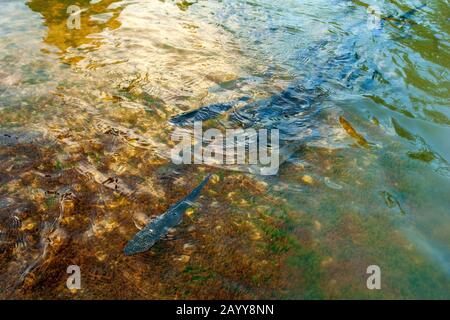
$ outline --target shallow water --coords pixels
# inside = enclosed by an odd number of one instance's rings
[[[1,0],[0,31],[0,298],[121,298],[125,299],[184,298],[450,298],[450,264],[449,97],[449,1],[429,1],[409,19],[387,19],[375,30],[368,27],[367,5],[378,6],[383,17],[396,17],[421,4],[417,1],[354,1],[310,0],[196,1],[77,1],[82,10],[80,30],[68,30],[66,9],[73,1],[43,0]],[[278,127],[288,133],[289,150],[276,176],[266,177],[219,166],[173,165],[166,154],[171,145],[172,117],[205,105],[231,101],[248,96],[250,103],[213,118],[208,125],[226,127]],[[125,257],[123,248],[142,226],[185,196],[209,173],[213,173],[211,180],[170,241],[161,241],[146,253]],[[80,265],[82,277],[81,291],[66,289],[67,266]],[[367,266],[379,265],[382,272],[382,290],[367,290]],[[299,97],[308,103],[299,113]]]

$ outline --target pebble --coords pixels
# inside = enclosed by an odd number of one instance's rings
[[[302,181],[307,184],[311,184],[310,185],[314,183],[314,181],[312,177],[308,175],[304,175],[302,178]]]
[[[210,179],[210,181],[212,184],[216,184],[220,181],[220,177],[216,174],[213,174]]]
[[[185,214],[187,215],[185,216],[191,217],[194,213],[194,209],[190,208],[188,209],[187,209]]]
[[[95,253],[95,257],[96,257],[98,261],[102,262],[105,261],[108,255],[103,251],[99,251]]]
[[[321,223],[319,221],[315,220],[314,223],[314,228],[318,231],[320,231],[322,227]]]
[[[190,256],[186,255],[182,255],[174,260],[184,263],[188,263],[190,260]]]
[[[321,261],[321,265],[322,267],[326,267],[330,265],[334,262],[334,259],[332,257],[328,257],[326,258]]]
[[[195,249],[195,245],[189,243],[186,243],[185,245],[184,243],[183,250],[184,251],[188,253],[192,253]]]

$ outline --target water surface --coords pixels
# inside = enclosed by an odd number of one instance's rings
[[[1,0],[0,31],[0,298],[118,299],[285,298],[315,299],[332,298],[450,298],[450,178],[449,49],[449,1],[429,1],[408,20],[394,19],[420,5],[419,1],[256,0],[248,1],[125,1]],[[210,121],[209,126],[274,126],[296,135],[277,176],[265,177],[219,167],[173,165],[165,151],[172,147],[170,118],[210,103],[226,102],[248,96],[256,107],[235,110]],[[213,177],[170,241],[162,241],[145,254],[124,256],[125,243],[151,218],[162,213],[192,190],[210,172]],[[288,101],[274,105],[289,113],[287,119],[257,106],[291,87],[320,89],[327,94],[315,96],[308,116],[294,112],[298,104]],[[82,290],[70,291],[66,289],[67,265],[81,266]],[[368,265],[379,265],[382,271],[382,290],[368,291],[366,283]],[[76,4],[82,8],[80,31],[67,29],[67,6]],[[367,6],[378,6],[385,21],[377,29],[368,28]]]

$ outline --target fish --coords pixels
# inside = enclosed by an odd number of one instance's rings
[[[346,43],[342,43],[339,49],[340,53],[326,61],[315,61],[317,52],[325,49],[328,44],[335,43],[338,39],[324,39],[311,46],[300,51],[298,55],[298,61],[303,64],[307,62],[315,64],[316,68],[313,76],[308,79],[296,79],[285,89],[267,98],[248,103],[238,109],[237,104],[250,101],[247,96],[233,101],[208,105],[176,116],[169,121],[172,125],[181,126],[192,125],[196,121],[210,120],[231,111],[230,119],[232,123],[240,125],[245,128],[252,127],[256,124],[262,124],[266,129],[276,128],[283,129],[283,125],[287,123],[287,118],[293,119],[294,124],[299,125],[299,129],[303,129],[314,104],[322,102],[327,93],[322,85],[330,80],[330,74],[336,74],[338,81],[348,88],[352,88],[353,83],[365,74],[357,67],[360,58],[356,51],[356,41],[352,39]],[[422,4],[400,15],[384,17],[381,21],[408,21],[422,9],[428,5]],[[367,72],[368,78],[363,85],[367,85],[368,81],[374,80],[380,72],[375,69]],[[293,128],[292,120],[288,127]],[[357,22],[356,27],[362,22]]]
[[[197,121],[203,121],[215,118],[224,113],[230,110],[238,104],[247,101],[251,98],[243,97],[236,100],[224,103],[218,103],[207,105],[191,111],[186,112],[176,116],[169,120],[172,125],[183,126],[193,125]]]
[[[319,83],[314,84],[310,89],[297,82],[292,84],[282,91],[266,99],[262,99],[244,106],[232,112],[229,117],[230,121],[244,128],[254,128],[261,124],[266,129],[279,129],[281,135],[292,135],[297,133],[297,129],[293,131],[292,124],[303,130],[311,123],[309,119],[316,109],[312,106],[321,101],[328,96],[327,90],[321,87]]]
[[[168,234],[169,230],[175,227],[181,223],[184,214],[187,209],[193,206],[194,201],[198,198],[202,190],[208,182],[212,174],[208,174],[204,180],[188,195],[171,207],[164,213],[153,220],[149,223],[128,242],[124,249],[124,253],[128,256],[148,251],[157,242]]]
[[[294,78],[284,89],[264,98],[256,100],[243,99],[217,104],[208,105],[176,116],[170,120],[171,125],[180,126],[191,125],[196,121],[209,120],[227,114],[222,123],[226,127],[233,128],[279,130],[280,165],[284,162],[304,144],[322,137],[325,126],[320,121],[323,105],[330,101],[336,89],[353,90],[370,90],[384,79],[376,64],[367,61],[358,54],[357,37],[348,37],[342,41],[337,35],[331,35],[330,39],[323,39],[308,47],[301,50],[295,55],[299,64],[303,65],[307,63],[311,67],[305,68],[306,74],[299,78]],[[357,140],[359,144],[365,147],[372,145],[360,135],[345,121],[341,117],[339,121],[346,131]],[[406,22],[427,5],[421,5],[393,18]],[[234,169],[256,173],[262,168],[245,165]],[[350,29],[362,30],[366,21],[359,21]],[[331,52],[331,56],[318,54],[322,51]],[[232,166],[222,166],[230,169]]]
[[[362,135],[356,131],[350,123],[343,116],[339,116],[339,121],[342,126],[347,133],[348,134],[357,141],[358,144],[366,148],[369,148],[371,144]]]

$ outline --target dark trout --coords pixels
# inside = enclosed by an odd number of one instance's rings
[[[167,235],[170,229],[176,227],[181,221],[186,210],[192,206],[209,180],[211,175],[209,174],[190,194],[174,205],[164,213],[153,220],[144,228],[135,235],[128,243],[124,249],[124,253],[127,255],[131,255],[147,251],[159,240]]]

